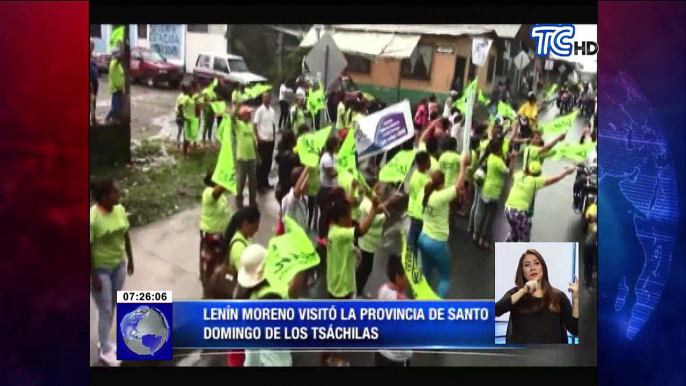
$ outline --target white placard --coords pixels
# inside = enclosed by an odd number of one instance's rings
[[[546,60],[545,62],[544,69],[548,71],[553,70],[554,66],[554,61],[552,60]]]
[[[359,120],[359,126],[355,128],[355,135],[357,154],[360,161],[386,151],[405,142],[414,136],[414,124],[412,118],[410,103],[407,99],[381,110]]]
[[[117,291],[117,303],[139,303],[143,304],[150,303],[172,303],[172,291]]]
[[[485,38],[472,38],[472,63],[476,66],[482,66],[486,63],[488,56],[493,40]]]

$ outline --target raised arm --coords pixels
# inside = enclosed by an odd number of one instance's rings
[[[510,136],[508,140],[508,148],[511,149],[512,145],[516,138],[518,134],[519,130],[519,120],[515,120],[515,121],[512,125],[512,131]]]
[[[546,152],[552,149],[556,144],[565,139],[566,135],[566,133],[562,133],[564,134],[561,134],[552,141],[546,144],[540,149],[539,154],[545,153]]]
[[[212,193],[212,196],[215,201],[218,200],[221,196],[223,192],[224,194],[225,189],[223,186],[219,185],[217,185],[214,189]]]
[[[568,167],[563,171],[555,176],[547,178],[545,182],[544,187],[549,186],[558,182],[568,175],[572,174],[575,170],[574,168]]]
[[[372,223],[374,218],[377,214],[381,213],[382,209],[380,207],[377,197],[372,197],[372,207],[370,211],[366,215],[362,222],[359,226],[358,230],[359,230],[358,236],[361,237],[365,235],[368,231]]]
[[[294,188],[294,193],[297,198],[299,198],[308,193],[308,189],[307,191],[306,187],[309,177],[309,167],[305,166],[298,179]]]
[[[461,165],[457,180],[456,186],[459,194],[464,191],[464,185],[466,174],[466,170],[471,162],[471,152],[468,148],[466,152],[463,156],[461,161]],[[465,151],[462,152],[465,153]]]

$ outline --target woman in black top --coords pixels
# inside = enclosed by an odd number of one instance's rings
[[[294,148],[296,145],[296,139],[295,134],[291,131],[285,131],[283,134],[278,146],[277,154],[275,159],[278,164],[278,178],[279,176],[277,187],[275,190],[275,196],[280,206],[282,198],[289,192],[292,187],[290,175],[293,170],[301,165],[298,155],[294,152]]]
[[[567,331],[574,336],[578,336],[578,317],[579,313],[578,304],[578,286],[576,276],[574,283],[569,283],[569,290],[574,295],[572,304],[563,292],[553,287],[549,284],[547,265],[539,252],[530,248],[520,258],[515,278],[516,287],[507,292],[495,305],[496,317],[510,312],[506,341],[509,344],[543,344],[568,343]]]

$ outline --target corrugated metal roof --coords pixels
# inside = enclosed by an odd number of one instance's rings
[[[514,38],[521,27],[521,24],[452,24],[372,24],[334,24],[326,27],[337,30],[377,32],[405,34],[436,35],[458,36],[469,35],[481,35],[495,32],[499,37],[506,38]]]

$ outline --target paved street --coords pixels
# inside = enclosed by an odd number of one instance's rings
[[[136,270],[135,274],[127,279],[124,289],[139,290],[172,290],[175,299],[197,299],[202,295],[198,279],[199,209],[195,208],[144,227],[132,230],[131,234]],[[596,325],[596,294],[581,290],[581,345],[575,346],[529,349],[524,356],[510,350],[490,350],[485,352],[427,353],[414,355],[413,365],[435,366],[444,365],[455,366],[500,365],[507,366],[538,365],[542,366],[569,365],[595,365]],[[466,231],[467,219],[460,219],[460,230],[451,234],[450,245],[452,253],[452,285],[449,298],[460,299],[493,299],[502,295],[494,293],[494,253],[483,251],[475,247]],[[571,206],[573,175],[556,184],[540,191],[536,197],[532,236],[532,241],[584,241],[580,216],[574,213]],[[132,85],[133,138],[139,139],[154,136],[170,136],[176,133],[173,109],[178,91],[153,89],[146,86]],[[262,214],[261,227],[254,241],[266,246],[273,233],[279,209],[272,191],[258,198]],[[385,266],[389,253],[399,252],[399,243],[394,243],[392,238],[386,238],[386,243],[377,250],[373,271],[365,292],[374,292],[385,279]],[[207,365],[209,356],[201,356],[196,353],[177,353],[176,361],[165,365],[198,366]],[[91,301],[91,364],[97,365],[97,311]],[[109,110],[109,94],[105,82],[101,79],[97,112],[100,120]],[[355,366],[373,366],[373,352],[361,353],[348,353],[344,356]],[[494,235],[496,241],[503,241],[510,229],[501,209],[496,219]],[[319,364],[319,353],[299,353],[294,356],[294,365],[315,366]],[[557,174],[568,162],[545,161],[543,175]],[[321,279],[312,292],[312,297],[324,297],[325,283]],[[580,122],[568,136],[569,141],[579,140],[581,133]],[[114,341],[117,326],[112,326],[111,335]],[[551,112],[540,120],[545,121],[552,118]]]

